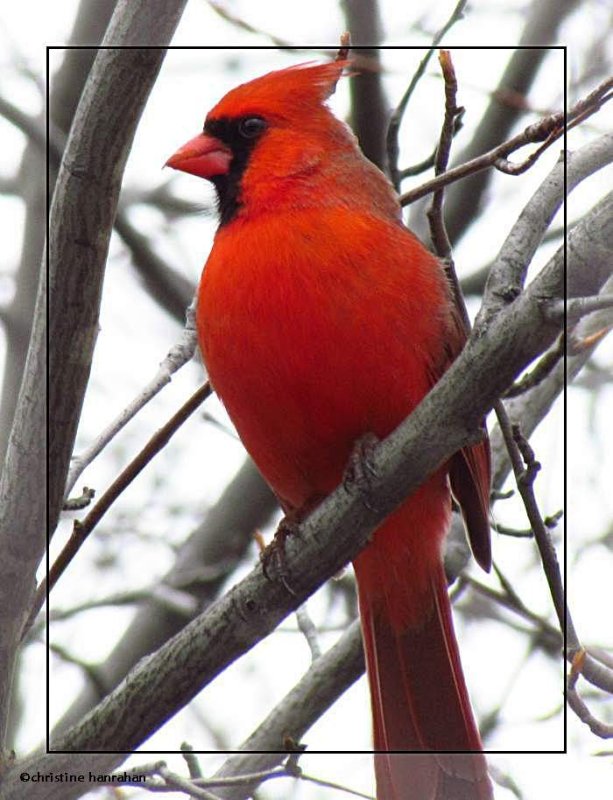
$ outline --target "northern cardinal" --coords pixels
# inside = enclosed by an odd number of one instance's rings
[[[361,154],[354,135],[326,106],[347,61],[305,64],[270,73],[232,89],[207,115],[203,132],[181,147],[166,163],[172,167],[211,181],[217,192],[220,222],[199,288],[197,318],[199,342],[212,385],[224,404],[244,444],[287,513],[310,509],[339,484],[355,443],[370,432],[384,438],[415,408],[462,348],[466,337],[441,264],[402,224],[400,205],[387,178]],[[374,721],[375,766],[378,800],[486,800],[493,795],[483,753],[480,737],[472,714],[453,629],[442,556],[443,543],[450,522],[453,494],[463,510],[474,555],[486,570],[491,565],[488,512],[490,472],[488,444],[486,440],[463,450],[442,466],[383,523],[354,562]],[[404,757],[389,751],[443,751]]]

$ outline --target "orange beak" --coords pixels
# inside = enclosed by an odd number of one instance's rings
[[[202,133],[189,141],[176,151],[167,161],[165,165],[175,169],[207,179],[228,173],[232,156],[231,150],[219,140],[209,135]]]

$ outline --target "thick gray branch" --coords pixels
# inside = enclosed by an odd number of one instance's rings
[[[164,49],[100,49],[88,78],[73,124],[55,189],[50,218],[49,258],[50,262],[50,369],[49,392],[50,442],[49,461],[49,524],[52,531],[57,523],[70,458],[89,374],[97,330],[102,283],[111,229],[116,211],[122,173],[139,117],[160,68],[165,53]],[[174,24],[166,30],[158,28],[159,41],[169,41],[185,2],[160,4],[174,9]],[[161,5],[156,2],[144,4],[148,7]],[[142,5],[134,2],[130,8]]]
[[[521,292],[527,271],[536,250],[556,213],[562,205],[565,167],[564,156],[566,156],[566,185],[569,193],[586,178],[613,161],[613,134],[606,134],[575,153],[563,154],[547,178],[526,205],[507,237],[493,266],[486,284],[483,304],[476,321],[475,326],[478,331],[484,326],[507,304],[512,303],[515,297]]]
[[[163,49],[171,41],[188,0],[117,0],[117,4],[102,43],[103,47],[130,47]],[[162,53],[160,60],[164,58]]]
[[[0,753],[4,752],[4,740],[6,733],[13,677],[22,629],[35,588],[35,573],[43,555],[45,544],[45,520],[44,509],[46,418],[46,409],[44,388],[46,376],[46,270],[42,269],[32,333],[20,391],[6,454],[5,464],[0,481],[0,610]]]
[[[20,127],[29,139],[17,174],[26,211],[22,249],[14,296],[8,311],[13,324],[6,328],[7,352],[0,402],[0,465],[9,449],[1,492],[3,496],[0,527],[0,547],[3,557],[0,566],[1,661],[0,666],[0,752],[3,748],[4,719],[10,688],[11,663],[18,653],[19,632],[24,613],[30,601],[35,572],[40,562],[44,545],[44,442],[46,438],[43,409],[38,406],[45,396],[46,379],[44,317],[46,313],[46,297],[44,291],[36,292],[40,280],[46,281],[46,261],[43,257],[46,208],[44,176],[44,120],[19,114],[11,120]],[[62,119],[71,119],[83,87],[84,74],[75,71],[69,55],[56,77],[50,96],[49,145],[52,153],[59,144]],[[71,43],[98,43],[110,16],[108,0],[100,0],[93,11],[81,4],[71,36]],[[48,186],[53,188],[57,170],[51,163],[48,167]]]
[[[49,318],[50,367],[51,371],[49,413],[54,428],[51,443],[52,461],[49,465],[50,487],[50,524],[54,526],[59,511],[67,467],[89,370],[95,334],[101,280],[123,167],[141,110],[161,64],[165,52],[153,50],[140,51],[101,50],[82,95],[53,202],[48,249],[49,254],[51,306]],[[43,267],[37,296],[33,330],[0,485],[0,644],[0,754],[4,753],[4,740],[14,664],[18,652],[22,625],[32,596],[34,575],[43,553],[45,538],[44,494],[46,457],[45,453],[46,319],[46,271]],[[165,45],[171,38],[186,0],[148,0],[148,14],[155,14],[156,41]],[[131,2],[131,13],[144,2]],[[133,18],[133,25],[139,26],[139,19]]]
[[[17,176],[26,211],[21,258],[16,280],[16,290],[10,306],[11,321],[16,323],[5,329],[7,340],[7,352],[0,399],[0,465],[3,461],[14,414],[29,342],[46,227],[45,220],[47,211],[44,180],[45,128],[43,115],[36,119],[22,114],[18,119],[13,117],[13,123],[18,125],[29,138]],[[63,62],[54,79],[49,98],[50,135],[49,144],[51,156],[63,143],[60,132],[68,130],[88,71],[96,51],[72,49],[67,51]],[[114,4],[114,0],[99,0],[94,8],[85,2],[81,3],[70,39],[71,44],[98,44],[101,40]],[[57,168],[52,159],[47,166],[50,192],[55,184]]]

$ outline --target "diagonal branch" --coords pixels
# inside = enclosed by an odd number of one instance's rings
[[[174,416],[152,436],[148,443],[117,477],[89,512],[82,522],[75,521],[72,534],[49,571],[37,588],[32,606],[22,634],[23,640],[49,594],[72,561],[86,539],[117,498],[132,482],[152,459],[156,455],[160,452],[177,430],[211,393],[211,386],[206,382],[188,399]]]

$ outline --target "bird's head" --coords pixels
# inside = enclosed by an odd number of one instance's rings
[[[222,224],[230,220],[246,203],[261,209],[274,198],[277,203],[287,200],[297,185],[304,194],[304,182],[312,180],[322,162],[331,160],[341,151],[358,152],[355,138],[347,127],[334,117],[325,103],[333,92],[347,61],[336,61],[323,64],[308,63],[269,73],[232,89],[207,115],[202,132],[185,144],[166,162],[168,166],[209,180],[214,184],[218,194]]]

